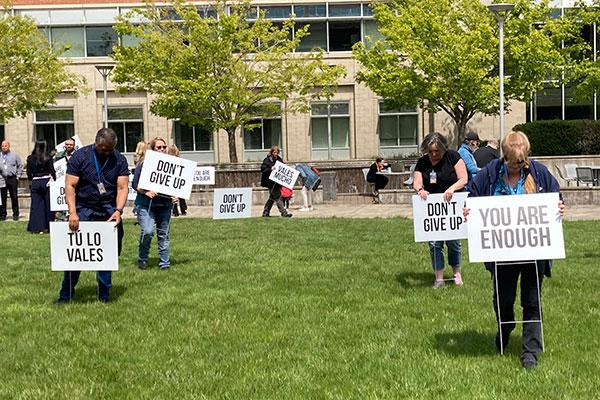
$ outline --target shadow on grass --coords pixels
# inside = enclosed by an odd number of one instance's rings
[[[76,287],[75,295],[70,302],[74,303],[93,303],[98,302],[97,289],[97,285],[84,285]],[[110,302],[116,302],[127,290],[126,286],[120,285],[113,285],[110,291]]]
[[[434,278],[433,273],[423,272],[403,272],[396,274],[396,280],[401,286],[406,287],[428,287],[432,285]]]
[[[435,335],[435,346],[436,348],[449,354],[458,356],[463,355],[472,356],[493,355],[497,354],[494,342],[495,334],[485,334],[471,330],[467,330],[461,332],[439,333]]]

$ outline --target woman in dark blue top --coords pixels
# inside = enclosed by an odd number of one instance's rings
[[[44,233],[49,231],[49,222],[54,220],[54,215],[50,209],[49,182],[56,179],[52,158],[46,153],[46,141],[37,141],[31,154],[28,156],[26,164],[27,176],[31,183],[30,215],[27,230],[32,233]]]

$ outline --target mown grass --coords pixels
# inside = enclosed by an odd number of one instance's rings
[[[527,373],[519,365],[520,329],[514,332],[505,356],[496,355],[493,340],[496,328],[492,307],[490,277],[481,264],[469,264],[463,247],[465,286],[431,290],[432,274],[426,245],[412,243],[412,222],[405,219],[271,219],[220,221],[201,219],[176,219],[172,226],[172,270],[158,271],[155,257],[149,270],[139,271],[136,266],[138,228],[128,221],[119,271],[113,275],[112,303],[106,305],[95,301],[95,274],[83,272],[75,301],[67,306],[54,307],[62,274],[50,272],[48,235],[26,235],[24,223],[1,223],[2,286],[0,295],[0,398],[21,399],[434,399],[582,399],[599,398],[600,285],[597,272],[600,253],[596,222],[565,222],[567,259],[556,262],[552,278],[545,281],[543,294],[546,350],[537,369]]]

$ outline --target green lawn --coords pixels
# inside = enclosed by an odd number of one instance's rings
[[[113,275],[112,303],[104,305],[95,300],[95,275],[84,271],[73,304],[54,307],[63,274],[50,272],[49,236],[25,234],[25,223],[1,223],[0,228],[2,267],[0,302],[0,399],[415,399],[583,399],[600,398],[600,280],[597,275],[600,255],[597,222],[565,222],[567,259],[556,262],[551,279],[545,280],[543,294],[546,350],[537,369],[529,373],[520,367],[520,328],[514,331],[505,356],[496,355],[493,340],[496,330],[489,273],[479,264],[467,264],[466,244],[463,248],[463,287],[447,286],[434,292],[431,288],[433,278],[426,244],[412,243],[412,221],[405,219],[267,219],[219,221],[204,219],[175,219],[172,225],[172,267],[170,271],[157,270],[156,245],[153,241],[151,268],[141,272],[136,265],[138,227],[127,221],[120,271]]]

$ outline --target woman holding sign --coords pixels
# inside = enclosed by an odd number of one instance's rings
[[[177,198],[161,195],[153,191],[138,188],[138,184],[144,163],[143,159],[136,167],[132,184],[132,188],[138,192],[135,202],[135,206],[137,217],[141,230],[139,243],[138,266],[141,269],[146,269],[148,261],[152,238],[156,229],[158,245],[159,259],[159,269],[164,270],[170,268],[169,231],[173,204],[177,202]],[[164,139],[157,137],[150,141],[148,148],[156,152],[167,153],[167,145]]]
[[[261,186],[269,189],[269,197],[264,207],[262,215],[264,217],[269,217],[272,206],[275,203],[282,217],[292,217],[292,214],[287,211],[282,200],[280,190],[281,185],[280,185],[269,179],[270,174],[275,168],[276,161],[283,162],[279,155],[280,151],[278,146],[272,146],[269,153],[262,163],[261,168]]]
[[[56,175],[51,157],[46,153],[46,141],[37,141],[31,154],[28,156],[26,164],[27,176],[30,181],[31,197],[30,215],[27,230],[32,233],[44,233],[49,231],[49,222],[54,220],[54,214],[50,209],[50,203],[49,182],[56,179]]]
[[[541,325],[540,300],[542,294],[537,292],[541,286],[544,275],[550,276],[551,260],[538,260],[536,261],[523,261],[495,268],[493,262],[484,264],[492,275],[494,291],[494,308],[497,319],[513,323],[502,323],[495,340],[497,349],[501,351],[507,346],[511,331],[515,328],[514,306],[518,280],[520,274],[521,302],[523,309],[523,321],[537,321],[523,323],[523,344],[521,356],[522,367],[529,369],[536,366],[539,354],[542,350]],[[470,197],[485,196],[505,196],[526,194],[559,192],[559,184],[544,165],[534,160],[528,159],[530,144],[526,134],[518,132],[511,132],[504,137],[501,144],[503,158],[492,161],[478,173],[468,187]],[[561,200],[558,206],[559,215],[564,216],[565,207]],[[468,215],[469,209],[464,208],[465,219]],[[496,268],[497,275],[493,276]],[[498,305],[496,298],[500,300]]]
[[[439,133],[435,132],[426,135],[420,147],[421,152],[425,154],[417,162],[414,173],[413,182],[413,189],[425,201],[430,193],[443,193],[445,201],[450,202],[455,192],[462,190],[467,183],[468,179],[466,168],[463,160],[458,152],[448,149],[447,139]],[[445,241],[429,241],[429,247],[435,278],[433,288],[436,289],[444,285],[444,242],[448,250],[448,263],[452,267],[454,283],[459,286],[463,284],[460,268],[461,254],[461,245],[460,240],[449,240]]]

